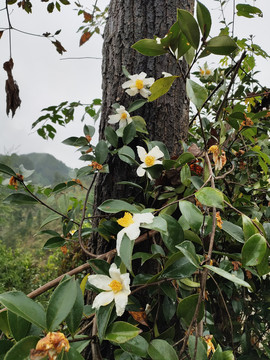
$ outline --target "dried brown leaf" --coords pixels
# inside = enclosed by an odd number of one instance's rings
[[[148,327],[149,327],[149,326],[146,320],[147,320],[147,316],[145,311],[129,311],[129,313],[133,318],[133,319],[139,323]]]
[[[6,112],[8,116],[10,111],[12,112],[12,117],[14,116],[17,109],[20,105],[21,104],[21,100],[19,96],[19,88],[16,82],[13,78],[12,71],[14,65],[13,61],[12,57],[10,60],[4,63],[3,67],[6,72],[7,72],[8,78],[6,81],[5,89],[6,93]]]
[[[61,43],[57,40],[53,41],[52,40],[52,44],[56,47],[57,52],[59,52],[62,56],[63,52],[67,52],[66,51],[64,47],[63,47]]]
[[[0,31],[0,40],[2,36],[4,32],[5,31]]]
[[[81,37],[79,46],[80,44],[80,46],[82,45],[90,39],[91,35],[91,33],[87,31],[88,32],[85,32]]]
[[[84,17],[84,22],[88,22],[92,21],[92,15],[84,11],[83,13]]]

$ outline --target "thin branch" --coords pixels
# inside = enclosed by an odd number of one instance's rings
[[[96,57],[86,56],[84,57],[74,57],[62,58],[59,60],[75,60],[90,59],[95,59],[102,60],[102,58],[100,57]]]

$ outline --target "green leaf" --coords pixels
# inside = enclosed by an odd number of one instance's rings
[[[63,143],[63,144],[77,147],[80,146],[84,146],[88,145],[88,140],[84,137],[70,137],[61,142]]]
[[[96,311],[97,320],[98,336],[100,340],[100,342],[102,342],[105,336],[106,331],[111,317],[112,311],[114,307],[114,302],[111,302],[111,303],[105,306],[101,306],[97,312]]]
[[[100,274],[109,276],[109,272],[110,264],[107,262],[101,259],[90,259],[92,260],[88,260],[88,262],[90,265],[92,269],[96,274]]]
[[[71,346],[68,352],[63,352],[63,358],[60,359],[63,360],[84,360],[85,358],[79,353],[77,349],[76,349],[72,346]],[[59,359],[57,358],[57,360],[61,360]],[[81,341],[80,343],[82,343]]]
[[[128,146],[124,145],[123,147],[118,150],[118,155],[121,160],[131,165],[134,165],[135,159],[135,154],[133,150]]]
[[[7,353],[4,359],[7,360],[15,360],[13,359],[19,360],[23,360],[28,359],[29,354],[31,349],[35,348],[36,345],[39,340],[39,337],[34,336],[30,336],[21,340],[14,345]]]
[[[228,234],[233,238],[238,241],[238,242],[243,243],[245,242],[244,238],[244,234],[242,228],[239,226],[232,223],[228,221],[223,220],[222,226],[222,230],[226,232]]]
[[[5,199],[4,198],[3,203],[14,204],[20,204],[18,205],[27,204],[31,204],[39,202],[34,198],[31,196],[21,193],[14,193],[10,195]]]
[[[139,335],[134,338],[120,345],[120,346],[123,350],[141,357],[147,357],[147,352],[149,344],[148,343],[142,336]]]
[[[4,164],[0,163],[0,172],[7,174],[11,176],[16,176],[16,174],[11,168]]]
[[[189,260],[191,264],[198,268],[200,267],[200,263],[198,257],[196,253],[195,247],[192,242],[188,241],[185,241],[175,247],[180,250],[185,257]]]
[[[118,321],[120,322],[115,322],[111,325],[108,328],[105,337],[106,340],[111,341],[114,343],[122,344],[136,337],[136,336],[142,331],[135,326],[134,326],[126,322]]]
[[[188,344],[189,352],[191,359],[200,360],[206,360],[208,359],[207,354],[207,345],[205,341],[201,338],[198,338],[197,341],[197,348],[196,357],[194,357],[195,353],[196,343],[196,337],[192,335],[193,336],[189,336]]]
[[[182,253],[180,250],[178,253],[175,253],[171,256],[169,258],[165,264],[164,269],[160,276],[162,278],[167,278],[180,279],[190,277],[197,269]]]
[[[103,164],[106,161],[108,153],[108,147],[105,141],[103,140],[101,140],[96,146],[95,150],[95,154],[96,160],[99,164]]]
[[[3,311],[1,312],[0,313],[0,330],[4,333],[7,338],[10,336],[10,331],[7,315],[8,311]]]
[[[191,172],[189,167],[186,163],[182,168],[180,172],[180,177],[182,185],[183,183],[187,188],[190,185],[191,181],[190,182]]]
[[[252,18],[256,17],[253,15],[259,15],[257,16],[262,17],[263,15],[262,11],[258,8],[257,7],[246,4],[237,4],[236,7],[237,11],[237,15],[239,16],[243,16],[248,18]]]
[[[149,224],[142,224],[141,226],[147,229],[150,229],[158,231],[158,232],[167,234],[167,223],[165,219],[164,219],[160,216],[156,216],[155,218],[154,216],[153,222]]]
[[[133,205],[126,202],[126,201],[114,199],[110,199],[105,201],[98,207],[99,210],[104,212],[107,213],[116,213],[122,211],[127,211],[131,213],[139,213],[140,211]]]
[[[66,322],[69,330],[72,335],[73,336],[74,336],[80,324],[83,315],[84,301],[83,295],[78,281],[76,281],[77,289],[77,294],[76,299],[74,305],[71,310],[66,319]]]
[[[258,231],[258,230],[252,222],[250,218],[243,214],[242,217],[243,230],[244,234],[245,240],[247,240],[253,235],[259,232]]]
[[[244,266],[255,266],[261,263],[262,259],[263,259],[266,252],[267,246],[266,240],[265,239],[261,234],[257,233],[257,234],[252,235],[245,243],[242,249],[242,261]]]
[[[44,308],[40,304],[35,302],[31,299],[27,297],[24,293],[17,291],[12,291],[0,294],[0,302],[9,310],[17,315],[34,324],[43,329],[46,329],[45,314]]]
[[[182,166],[187,163],[195,159],[195,157],[192,153],[188,152],[185,152],[181,154],[177,160],[177,164],[178,162],[180,166]]]
[[[89,136],[93,137],[93,136],[95,132],[95,127],[94,127],[90,125],[84,125],[83,131],[85,135],[89,135]]]
[[[52,214],[50,215],[44,220],[43,221],[40,227],[41,228],[53,221],[63,218],[60,215],[56,214]]]
[[[142,39],[140,40],[131,46],[134,49],[140,53],[147,56],[158,56],[167,53],[167,49],[163,47],[163,45],[162,44],[158,44],[156,40],[152,39]]]
[[[197,49],[198,48],[200,41],[200,33],[198,25],[195,19],[191,13],[185,10],[181,9],[177,9],[177,17],[179,24],[180,27],[187,39],[193,48]]]
[[[47,327],[49,331],[54,331],[63,320],[65,320],[74,305],[77,295],[77,288],[75,279],[73,277],[67,279],[60,283],[54,291],[50,298],[48,306],[46,315],[47,323]]]
[[[176,352],[174,348],[167,341],[159,339],[155,339],[153,340],[152,340],[148,348],[148,353],[152,360],[178,360],[178,357]]]
[[[12,342],[8,340],[0,340],[0,360],[3,360],[5,356],[5,355],[8,351],[13,345],[13,342]]]
[[[115,148],[117,148],[118,144],[118,137],[115,131],[112,127],[109,126],[105,128],[105,136],[107,141]]]
[[[178,305],[177,310],[177,315],[178,317],[183,319],[186,325],[189,326],[191,322],[195,312],[196,307],[198,302],[199,294],[195,294],[187,297],[181,300]],[[204,306],[203,302],[201,302],[197,319],[197,323],[198,323],[203,319],[204,313]]]
[[[55,237],[53,237],[47,240],[43,247],[43,249],[52,249],[61,247],[65,244],[66,240],[61,237],[57,236]]]
[[[157,99],[168,92],[170,89],[175,79],[179,77],[180,76],[167,76],[169,77],[164,77],[157,80],[156,80],[150,88],[151,94],[148,99],[149,102],[151,102]]]
[[[123,134],[123,135],[122,139],[124,144],[127,145],[135,138],[136,134],[136,128],[133,122],[131,122],[131,123],[124,127]]]
[[[231,274],[224,270],[220,268],[214,266],[208,265],[204,265],[204,267],[205,267],[219,275],[235,283],[235,284],[249,288],[251,290],[250,284],[243,280],[237,277],[233,274]]]
[[[207,42],[206,49],[204,50],[208,51],[213,54],[220,55],[229,55],[239,47],[237,45],[232,38],[226,35],[222,35],[220,36],[214,37],[210,40]]]
[[[184,218],[189,225],[192,230],[196,232],[198,232],[202,224],[203,220],[203,216],[201,212],[195,205],[190,202],[186,201],[180,201],[179,203],[179,207],[182,214]]]
[[[257,266],[257,270],[259,275],[262,276],[269,273],[270,271],[269,261],[268,261],[270,254],[270,249],[267,247],[265,254],[259,265]]]
[[[31,323],[19,316],[18,316],[10,311],[8,311],[8,321],[11,332],[15,340],[18,341],[27,336],[29,332],[31,325]]]
[[[184,238],[187,240],[189,240],[202,246],[203,245],[201,240],[199,236],[197,234],[190,230],[185,230],[184,233]]]
[[[204,187],[195,193],[195,196],[198,200],[200,202],[204,205],[211,207],[214,207],[223,209],[224,196],[223,196],[222,192],[216,189],[214,189],[210,187]]]
[[[206,6],[201,3],[202,2],[197,1],[197,18],[201,31],[201,32],[203,35],[203,39],[205,40],[208,36],[210,32],[212,22],[210,13]]]
[[[137,99],[139,100],[135,100],[129,107],[127,111],[130,113],[142,107],[147,101],[148,100],[142,99]]]
[[[120,247],[120,252],[119,256],[120,256],[122,261],[128,270],[132,273],[132,255],[134,244],[134,240],[130,240],[128,236],[125,234],[124,233]]]
[[[166,246],[171,252],[175,252],[178,251],[176,247],[176,245],[177,245],[184,241],[184,233],[181,226],[176,219],[175,220],[172,216],[165,214],[161,214],[163,215],[159,215],[167,222],[167,227],[168,235],[161,233],[162,239]]]
[[[187,95],[191,101],[196,107],[196,108],[200,109],[206,100],[208,96],[208,93],[205,87],[203,87],[192,80],[188,79],[187,78],[186,89]]]

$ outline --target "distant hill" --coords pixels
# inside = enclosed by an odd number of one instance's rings
[[[19,165],[23,165],[25,169],[30,170],[36,170],[29,178],[34,184],[46,186],[55,184],[70,179],[70,174],[72,169],[66,166],[63,162],[58,160],[53,156],[49,154],[45,153],[32,153],[20,155],[14,153],[11,155],[0,155],[0,162],[12,168],[16,172],[18,171]]]

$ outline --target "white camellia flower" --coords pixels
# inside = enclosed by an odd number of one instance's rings
[[[137,152],[139,157],[142,162],[142,164],[138,167],[137,171],[137,175],[140,177],[144,176],[145,172],[146,172],[145,168],[150,167],[157,164],[162,164],[162,160],[157,160],[165,156],[164,155],[162,151],[160,150],[158,146],[156,146],[149,151],[149,153],[147,153],[145,149],[141,146],[137,146]],[[152,179],[151,175],[148,172],[147,175],[150,179]]]
[[[139,93],[145,98],[148,98],[151,94],[151,92],[147,89],[154,83],[155,79],[153,78],[146,78],[147,73],[141,72],[140,74],[130,75],[130,80],[129,80],[122,84],[122,88],[131,96],[134,96]]]
[[[210,76],[214,75],[213,74],[213,71],[209,68],[207,62],[205,62],[202,69],[200,66],[200,73],[201,77],[205,78],[206,79]]]
[[[116,109],[116,114],[112,115],[109,116],[109,120],[108,121],[109,124],[115,124],[119,122],[119,126],[120,128],[125,126],[132,122],[132,119],[130,115],[126,110],[124,106],[121,105],[120,107]]]
[[[139,237],[140,233],[140,226],[143,226],[143,224],[150,224],[152,223],[154,219],[154,215],[152,213],[148,213],[132,214],[128,212],[125,212],[124,217],[121,218],[117,220],[118,224],[122,226],[123,228],[117,235],[117,240],[116,247],[118,255],[120,254],[120,248],[121,244],[124,234],[128,236],[130,240],[134,240]]]
[[[106,306],[114,300],[116,308],[116,312],[118,316],[122,316],[125,310],[125,308],[128,302],[128,296],[130,293],[130,278],[128,273],[121,274],[119,269],[117,268],[116,264],[111,264],[109,271],[110,277],[106,275],[90,275],[88,278],[88,282],[95,287],[104,291],[100,293],[95,297],[92,307],[98,310],[102,306]]]

